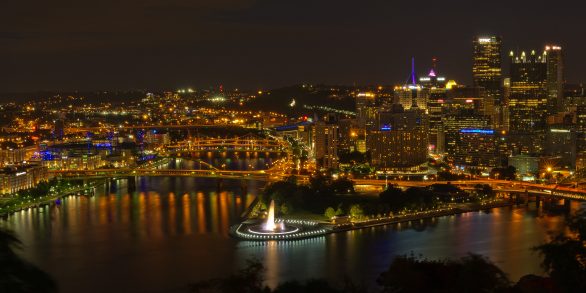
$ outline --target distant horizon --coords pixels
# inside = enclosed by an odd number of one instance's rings
[[[234,0],[119,1],[105,0],[93,3],[61,1],[30,4],[17,1],[5,3],[0,15],[0,92],[14,92],[108,89],[204,87],[220,83],[229,88],[273,88],[302,83],[347,84],[395,84],[403,82],[409,76],[411,57],[416,57],[417,72],[422,73],[430,69],[432,57],[438,58],[438,74],[465,84],[471,84],[472,41],[476,36],[502,36],[503,74],[507,74],[506,54],[510,49],[542,50],[548,43],[562,46],[565,54],[567,82],[574,83],[585,81],[586,26],[581,23],[586,2],[561,0],[550,6],[528,0],[477,2],[458,0],[418,3],[416,8],[410,3],[373,0],[358,4],[348,0],[299,1]]]

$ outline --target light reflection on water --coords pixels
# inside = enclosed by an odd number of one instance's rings
[[[23,211],[9,217],[6,224],[18,233],[25,245],[24,256],[56,276],[63,292],[184,292],[189,282],[228,274],[244,264],[251,257],[261,259],[267,269],[266,276],[268,286],[275,286],[280,282],[292,279],[326,278],[334,282],[341,282],[345,276],[351,276],[372,286],[378,274],[386,269],[394,256],[412,253],[434,259],[459,257],[471,252],[486,255],[516,280],[522,275],[530,273],[541,273],[538,256],[532,252],[531,248],[547,240],[549,231],[560,231],[563,227],[563,217],[548,214],[534,205],[494,209],[489,212],[479,212],[334,234],[316,238],[287,242],[261,242],[237,241],[228,237],[229,227],[238,222],[241,214],[252,201],[264,183],[251,181],[244,182],[225,180],[219,190],[216,180],[185,178],[139,178],[135,190],[129,189],[126,180],[114,181],[109,185],[97,189],[95,197],[75,196],[65,198],[59,206]],[[578,204],[574,203],[572,208],[577,210]]]

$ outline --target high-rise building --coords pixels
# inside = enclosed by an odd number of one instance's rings
[[[409,110],[404,110],[401,105],[396,104],[391,111],[379,113],[379,125],[378,130],[371,132],[368,137],[367,146],[371,153],[372,162],[379,170],[413,172],[420,171],[421,165],[426,162],[427,156],[427,128],[423,111],[417,109]]]
[[[550,105],[550,112],[559,112],[564,111],[564,85],[565,81],[564,72],[564,63],[563,52],[561,46],[553,45],[547,45],[545,49],[547,68],[547,79],[546,83],[548,98]]]
[[[324,169],[338,168],[338,135],[339,137],[338,129],[339,129],[337,124],[326,121],[317,121],[314,125],[315,131],[314,129],[315,157],[317,166]]]
[[[558,167],[563,167],[567,169],[574,169],[576,161],[576,148],[577,136],[575,131],[570,127],[561,125],[549,129],[546,133],[545,140],[545,151],[546,155],[554,157],[559,157]]]
[[[524,51],[517,55],[513,52],[510,53],[510,95],[508,103],[510,136],[511,150],[515,153],[540,154],[544,152],[545,135],[548,113],[548,98],[546,86],[547,74],[547,54],[537,54],[533,49],[528,56]]]
[[[497,127],[501,127],[502,123],[502,112],[501,107],[503,103],[502,84],[501,53],[501,38],[496,36],[491,36],[487,37],[477,37],[473,43],[473,81],[474,87],[481,87],[486,90],[486,94],[484,104],[492,110],[493,120],[493,126]]]
[[[376,114],[379,110],[379,108],[376,104],[376,95],[371,92],[361,92],[356,95],[356,105],[357,119],[358,127],[362,129],[362,131],[373,128],[375,123],[376,118]]]
[[[429,92],[423,88],[423,86],[417,83],[415,68],[414,59],[412,59],[412,63],[411,74],[409,79],[405,85],[399,86],[394,87],[394,99],[393,104],[401,104],[404,110],[408,110],[412,108],[427,109],[427,103]],[[429,73],[435,75],[433,71]],[[434,76],[434,80],[438,79]],[[426,81],[431,81],[431,78]]]
[[[487,128],[466,128],[458,130],[458,138],[455,142],[454,154],[452,155],[454,164],[460,167],[479,169],[487,169],[503,165],[504,161],[506,157],[502,145],[506,145],[506,139],[500,132]]]
[[[462,129],[481,129],[490,128],[490,119],[488,116],[480,115],[475,111],[471,109],[461,109],[458,113],[446,115],[443,119],[442,124],[443,130],[439,133],[443,136],[441,140],[444,142],[443,151],[444,149],[448,156],[448,160],[453,160],[454,156],[456,153],[456,144],[459,138],[459,134]]]
[[[509,109],[510,131],[516,133],[530,133],[545,129],[548,112],[548,99],[546,87],[547,71],[546,54],[537,55],[533,49],[528,57],[524,51],[517,57],[514,52],[510,53],[511,60]]]
[[[422,96],[426,96],[426,102],[425,109],[428,116],[429,128],[428,134],[429,150],[434,153],[438,153],[439,147],[438,134],[441,128],[442,118],[445,113],[444,110],[444,105],[447,99],[447,83],[446,78],[439,75],[436,66],[437,59],[433,58],[433,64],[428,74],[419,78],[419,82],[423,91]],[[450,88],[456,83],[452,81]]]

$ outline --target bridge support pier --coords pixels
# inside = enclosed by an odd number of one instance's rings
[[[111,184],[112,179],[108,177],[109,178],[106,178],[105,182],[104,186],[105,184],[105,194],[108,195],[110,194]]]
[[[246,195],[248,192],[248,181],[246,180],[242,180],[241,179],[240,184],[241,182],[240,187],[243,195]]]
[[[217,179],[216,181],[216,185],[217,193],[219,194],[221,192],[223,185],[223,179]]]
[[[137,176],[129,176],[125,179],[127,179],[127,183],[128,191],[131,192],[135,191],[136,189]]]
[[[571,209],[571,200],[567,198],[565,198],[564,201],[564,209],[568,211]]]

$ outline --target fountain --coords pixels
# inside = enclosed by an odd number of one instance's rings
[[[271,236],[275,236],[295,233],[299,231],[299,227],[294,226],[286,224],[283,220],[279,220],[275,218],[275,201],[271,200],[268,211],[266,222],[252,226],[248,228],[249,233]]]
[[[250,222],[244,222],[234,227],[234,235],[239,238],[249,240],[257,240],[261,241],[274,240],[289,240],[320,236],[328,233],[331,231],[316,221],[293,219],[279,219],[275,217],[275,201],[271,200],[268,207],[266,220],[253,220]]]
[[[269,206],[267,220],[264,226],[264,230],[267,231],[275,231],[277,227],[275,224],[274,213],[274,207],[275,203],[272,199]]]

